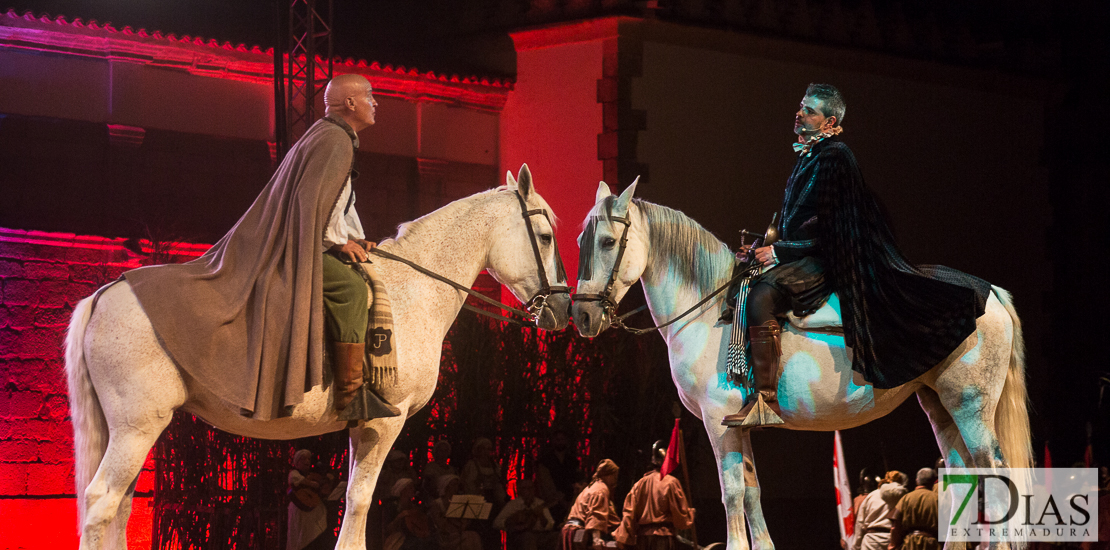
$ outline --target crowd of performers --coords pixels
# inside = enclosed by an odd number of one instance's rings
[[[443,438],[433,446],[431,459],[418,474],[405,453],[394,449],[388,456],[377,485],[367,527],[367,547],[388,550],[592,550],[635,548],[639,550],[698,550],[683,534],[694,527],[695,511],[688,503],[680,481],[673,476],[660,474],[667,454],[662,440],[651,448],[651,465],[633,485],[619,509],[612,500],[622,470],[610,459],[601,459],[588,479],[583,476],[568,433],[557,431],[537,460],[534,476],[514,480],[514,498],[508,498],[507,483],[491,441],[483,437],[472,442],[470,458],[460,470],[451,463],[453,446]],[[934,468],[921,468],[913,478],[893,469],[880,478],[862,470],[853,507],[855,522],[852,542],[840,540],[841,550],[939,550],[942,545],[937,539],[938,505],[938,472],[945,464],[939,459]],[[288,550],[333,549],[346,484],[325,467],[312,464],[313,453],[303,448],[295,453],[289,477],[288,524],[286,546]],[[1078,543],[1071,547],[1031,545],[1033,549],[1075,548],[1085,550],[1110,550],[1110,470],[1099,468],[1100,542]],[[452,517],[448,511],[455,495],[479,495],[493,505],[491,513],[481,518]]]
[[[536,476],[512,480],[513,499],[506,490],[507,482],[490,440],[482,437],[472,442],[470,458],[459,470],[449,461],[454,449],[446,439],[434,444],[431,459],[418,475],[404,452],[394,450],[388,455],[377,484],[367,529],[368,546],[385,550],[495,550],[503,547],[509,550],[592,550],[631,547],[647,550],[670,550],[690,544],[677,535],[693,526],[694,510],[688,505],[682,486],[674,476],[659,473],[667,451],[662,441],[651,448],[652,467],[632,486],[621,512],[611,500],[621,470],[611,459],[601,460],[588,480],[583,477],[568,434],[556,432],[536,463]],[[339,520],[338,505],[346,486],[324,467],[313,468],[311,451],[297,450],[288,479],[288,523],[286,549],[292,550],[332,548],[335,542],[334,530]],[[476,495],[491,506],[487,514],[471,517],[449,512],[455,495]]]
[[[939,509],[938,500],[939,494],[938,471],[945,466],[943,459],[937,459],[935,468],[921,468],[912,480],[905,473],[895,470],[888,471],[882,478],[869,476],[866,469],[861,472],[857,495],[853,501],[855,524],[852,543],[841,540],[842,550],[940,550],[943,545],[937,538]],[[1102,466],[1098,472],[1099,500],[1099,538],[1098,542],[1064,543],[1031,542],[1025,547],[1029,550],[1110,550],[1110,509],[1104,509],[1110,502],[1110,470]]]
[[[855,497],[853,507],[856,520],[852,550],[885,550],[889,549],[912,550],[940,550],[940,544],[937,539],[938,503],[937,470],[930,468],[921,468],[917,473],[912,486],[907,475],[899,471],[890,471],[880,480],[861,475],[860,494]],[[847,544],[842,540],[842,545],[847,549]]]

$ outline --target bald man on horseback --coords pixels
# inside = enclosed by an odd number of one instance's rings
[[[334,77],[325,90],[326,113],[290,149],[267,186],[233,228],[201,258],[185,264],[145,267],[124,274],[168,353],[184,371],[232,406],[237,406],[241,414],[261,421],[288,415],[309,388],[324,384],[324,336],[331,342],[335,410],[341,414],[363,385],[368,289],[355,264],[365,261],[374,243],[366,241],[356,210],[352,181],[359,175],[353,164],[359,143],[357,133],[374,124],[376,103],[369,80],[359,75],[351,74]],[[401,411],[367,391],[372,402],[361,415],[368,418],[398,416]]]
[[[751,280],[745,311],[749,332],[749,363],[755,387],[738,413],[723,417],[722,425],[749,427],[780,424],[777,392],[781,352],[779,318],[792,311],[798,318],[814,312],[835,292],[839,298],[846,344],[851,350],[852,368],[876,388],[891,388],[910,382],[942,361],[976,329],[976,318],[983,314],[990,286],[987,282],[942,266],[912,266],[902,254],[874,196],[867,187],[851,150],[838,138],[847,105],[838,90],[829,84],[810,84],[794,117],[796,164],[788,180],[777,226],[779,240],[762,247],[743,247],[739,254],[764,267],[762,273]],[[762,401],[773,414],[754,422],[744,420]]]
[[[357,270],[357,264],[366,261],[368,253],[376,244],[367,241],[355,208],[355,194],[351,185],[358,173],[352,162],[350,173],[331,212],[323,239],[327,252],[323,254],[323,301],[328,315],[327,334],[333,345],[332,364],[336,387],[335,408],[340,414],[349,405],[364,382],[363,366],[366,350],[365,338],[368,320],[368,292],[365,280]],[[358,148],[357,132],[374,124],[377,102],[373,97],[371,84],[361,75],[341,75],[330,81],[325,91],[326,112],[323,120],[341,127],[351,135],[354,149]],[[373,416],[399,416],[399,410],[378,398],[379,413]]]

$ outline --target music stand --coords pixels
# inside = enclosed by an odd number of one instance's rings
[[[444,515],[449,518],[471,519],[488,520],[492,507],[492,503],[486,502],[483,496],[479,495],[454,495],[448,505],[447,509]]]

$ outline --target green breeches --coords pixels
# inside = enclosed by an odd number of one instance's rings
[[[323,253],[323,298],[328,336],[332,341],[347,343],[364,343],[368,322],[368,292],[364,279],[349,266],[329,253]]]

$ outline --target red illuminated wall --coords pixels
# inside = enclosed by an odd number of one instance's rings
[[[577,238],[582,220],[592,205],[598,182],[604,178],[603,165],[598,153],[598,137],[603,131],[603,110],[598,98],[598,84],[603,76],[603,60],[606,49],[615,47],[616,27],[604,22],[584,22],[516,33],[512,34],[517,53],[518,80],[506,103],[501,119],[501,167],[516,174],[522,163],[528,163],[538,189],[562,222],[557,232],[558,242],[572,284],[577,272]]]
[[[122,240],[0,228],[0,417],[0,548],[50,548],[77,547],[77,537],[73,471],[73,452],[62,347],[66,328],[74,304],[127,269],[138,267],[146,258],[124,248]],[[150,493],[153,477],[153,463],[148,461],[140,475],[129,534],[131,548],[150,548]],[[197,256],[206,246],[188,246],[178,249],[176,259]]]
[[[20,229],[0,229],[0,468],[0,548],[48,548],[77,546],[72,450],[62,355],[64,333],[73,305],[102,284],[147,260],[123,247],[124,239],[74,236],[80,234],[142,236],[141,225],[160,235],[219,237],[230,227],[269,177],[266,141],[273,140],[272,53],[257,48],[79,19],[0,11],[0,165],[5,165],[0,225]],[[398,222],[418,217],[454,199],[498,185],[498,114],[513,83],[496,79],[432,73],[398,65],[337,58],[335,72],[364,74],[373,82],[379,102],[379,124],[362,135],[360,190],[360,212],[374,238],[389,236]],[[129,530],[131,548],[150,548],[152,462],[140,477]],[[182,250],[178,258],[195,256],[203,248]]]

